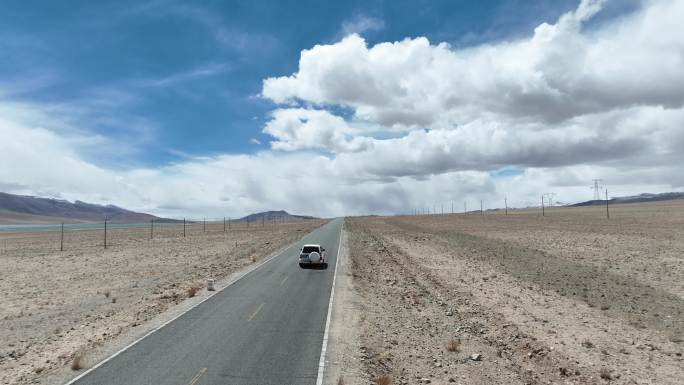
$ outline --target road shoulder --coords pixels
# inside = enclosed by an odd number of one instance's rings
[[[347,233],[343,228],[340,241],[341,245],[338,256],[337,275],[329,335],[329,346],[324,375],[323,384],[337,385],[342,384],[347,385],[367,383],[360,364],[359,337],[360,311],[361,307],[354,288],[351,262],[347,240]]]

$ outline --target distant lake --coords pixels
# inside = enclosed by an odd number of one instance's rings
[[[29,232],[54,231],[59,231],[62,224],[24,224],[6,225],[0,224],[0,233]],[[92,223],[70,224],[64,223],[64,230],[97,230],[104,229],[104,223]],[[132,223],[128,224],[114,223],[107,223],[107,229],[126,228],[149,228],[151,223]],[[154,227],[162,227],[178,225],[178,223],[154,223]]]

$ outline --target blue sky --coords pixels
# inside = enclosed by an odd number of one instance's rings
[[[16,100],[77,105],[84,109],[83,129],[137,146],[141,149],[120,159],[93,157],[92,162],[156,165],[176,160],[186,155],[197,156],[224,153],[252,153],[268,147],[268,139],[260,132],[274,104],[259,97],[263,78],[292,74],[297,70],[300,51],[318,44],[335,42],[348,32],[361,32],[369,44],[425,35],[432,41],[464,46],[528,35],[533,27],[542,22],[555,20],[560,14],[576,6],[577,1],[406,1],[400,2],[358,1],[336,2],[304,1],[207,1],[190,3],[181,1],[123,2],[5,2],[0,17],[0,45],[5,53],[0,60],[0,84],[8,86],[11,98]],[[249,141],[253,138],[260,140],[261,146]]]
[[[501,206],[505,196],[513,207],[536,202],[539,191],[554,192],[560,202],[591,199],[590,179],[601,178],[615,195],[682,190],[684,178],[676,165],[682,162],[684,143],[684,33],[681,29],[682,1],[670,0],[349,1],[345,2],[279,1],[152,1],[4,2],[0,20],[0,191],[117,205],[167,216],[236,216],[271,208],[318,215],[410,213],[419,206],[455,201],[487,202],[488,207]]]

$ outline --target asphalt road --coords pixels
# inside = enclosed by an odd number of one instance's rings
[[[209,384],[260,385],[315,384],[326,321],[328,307],[343,219],[336,219],[311,233],[276,257],[225,289],[81,378],[75,384],[121,384],[132,385],[141,384],[205,385]],[[329,266],[327,270],[300,269],[297,262],[298,249],[305,243],[319,243],[326,248]]]

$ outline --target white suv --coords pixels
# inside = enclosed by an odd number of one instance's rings
[[[308,267],[327,267],[327,263],[325,262],[326,256],[326,250],[321,245],[315,244],[306,244],[301,248],[299,255],[299,266],[303,268]]]

